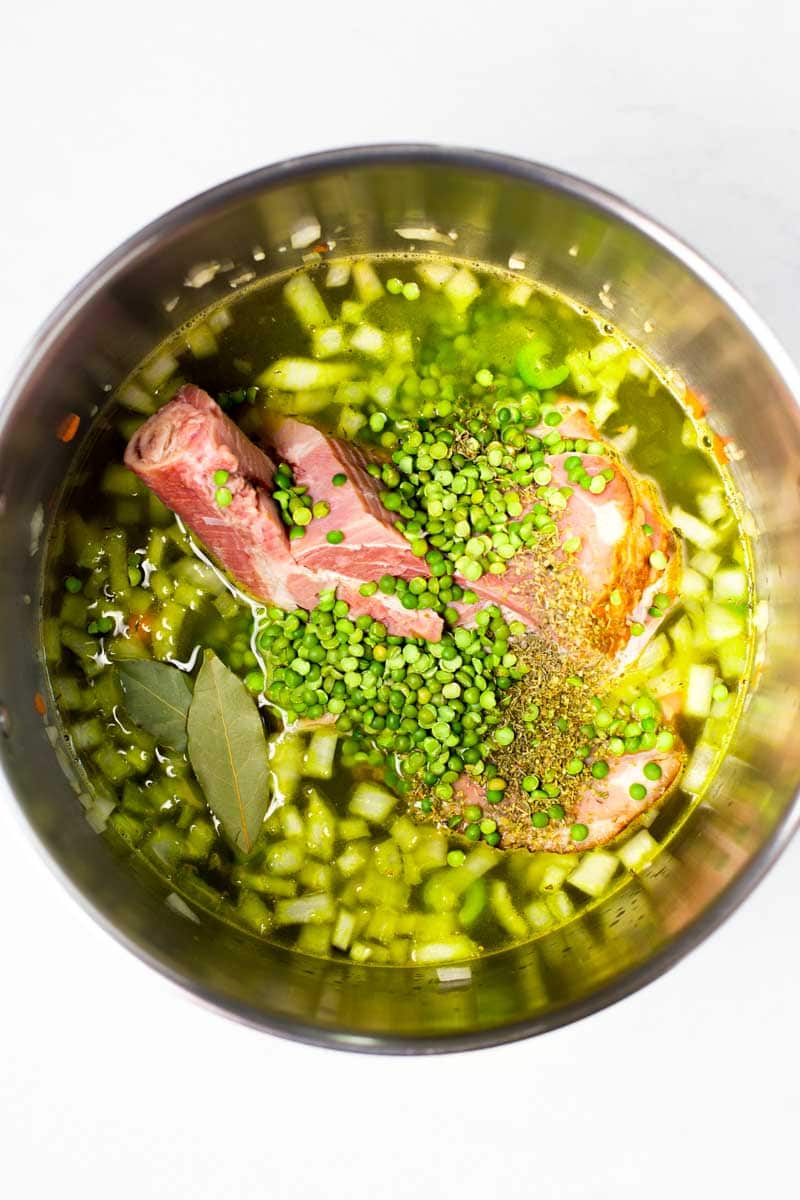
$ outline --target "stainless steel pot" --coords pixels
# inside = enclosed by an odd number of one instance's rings
[[[483,1046],[545,1031],[601,1008],[653,979],[704,938],[747,894],[784,846],[798,823],[800,660],[800,383],[780,347],[738,294],[690,249],[625,203],[577,179],[521,160],[424,146],[391,146],[343,150],[278,164],[222,185],[165,215],[115,251],[62,302],[36,337],[4,404],[0,434],[0,623],[6,632],[0,670],[2,764],[18,804],[55,869],[101,924],[149,964],[212,1006],[264,1029],[319,1044],[385,1052],[422,1052]],[[206,918],[192,919],[167,899],[169,888],[130,861],[124,864],[83,819],[55,728],[34,710],[34,693],[46,691],[37,649],[42,537],[59,487],[98,406],[145,353],[195,313],[244,283],[298,263],[317,230],[343,253],[419,248],[504,265],[519,259],[527,273],[600,312],[709,401],[716,431],[732,439],[742,452],[731,467],[755,521],[758,589],[768,611],[762,665],[726,761],[705,800],[651,867],[573,924],[520,948],[491,955],[465,969],[368,968],[317,960],[265,945]],[[64,444],[55,435],[70,411],[81,416],[79,437]]]

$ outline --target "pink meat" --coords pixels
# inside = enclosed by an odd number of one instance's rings
[[[379,500],[380,484],[367,472],[367,461],[357,446],[324,434],[313,426],[271,413],[265,424],[266,439],[276,454],[291,466],[297,483],[306,487],[313,501],[326,501],[330,506],[330,515],[313,521],[306,529],[305,536],[292,544],[292,552],[296,561],[312,569],[333,569],[363,580],[377,580],[384,574],[410,579],[427,572],[424,561],[412,554],[407,539],[394,527],[394,518]],[[336,545],[328,543],[327,534],[335,529],[345,533],[344,541]],[[331,480],[340,473],[346,476],[346,483],[335,487]]]
[[[511,795],[499,804],[488,804],[482,784],[469,775],[462,775],[456,785],[456,811],[469,804],[481,805],[497,822],[504,847],[564,853],[606,844],[621,834],[635,821],[660,803],[679,775],[684,761],[683,749],[677,748],[667,752],[642,751],[610,760],[610,773],[602,780],[588,779],[582,793],[563,821],[538,829],[531,824],[528,802],[519,794]],[[649,761],[661,765],[662,775],[658,781],[648,781],[643,774],[643,767]],[[569,831],[574,823],[585,824],[589,831],[586,839],[576,844]],[[635,783],[643,783],[647,789],[645,798],[639,801],[632,799],[629,788]]]
[[[251,443],[206,393],[189,384],[135,433],[125,453],[125,462],[202,541],[227,571],[256,599],[287,609],[315,607],[321,591],[335,590],[355,615],[367,614],[384,623],[391,634],[439,641],[443,627],[441,618],[429,610],[405,610],[396,598],[378,593],[371,597],[360,596],[359,585],[366,578],[340,574],[334,562],[329,569],[312,570],[294,559],[287,532],[270,494],[275,469],[268,456]],[[229,472],[225,485],[232,497],[227,507],[218,506],[213,474],[220,469]]]
[[[269,458],[250,441],[203,390],[188,384],[166,405],[139,428],[125,451],[125,463],[185,522],[240,584],[257,598],[290,610],[298,606],[292,580],[294,565],[289,553],[286,531],[268,492],[275,470]],[[231,503],[224,509],[216,503],[213,476],[217,470],[227,470]]]
[[[599,496],[575,486],[557,523],[561,542],[574,536],[580,539],[580,549],[572,555],[561,554],[561,560],[576,567],[586,595],[586,624],[599,650],[614,658],[618,667],[636,659],[660,620],[647,615],[655,593],[673,591],[678,560],[674,539],[660,516],[656,494],[646,483],[631,476],[618,460],[602,455],[581,454],[584,465],[591,475],[611,466],[616,474]],[[520,553],[509,562],[503,576],[484,575],[476,582],[460,581],[483,600],[499,605],[509,617],[520,619],[531,628],[546,628],[561,641],[569,641],[569,634],[548,625],[548,605],[558,584],[542,576],[535,554]],[[582,410],[571,404],[563,404],[564,419],[558,429],[563,436],[597,442],[599,435]],[[547,456],[554,486],[569,485],[564,465],[567,453]],[[665,569],[655,569],[648,560],[654,549],[663,549],[668,561]],[[645,625],[645,633],[632,638],[629,626],[636,621]],[[532,431],[539,437],[553,431],[543,425]],[[465,610],[464,620],[474,619],[475,608]],[[575,625],[572,632],[578,635],[587,631]],[[652,526],[653,535],[644,533],[644,524]]]

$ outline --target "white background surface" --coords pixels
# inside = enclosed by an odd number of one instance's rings
[[[475,1054],[423,1060],[369,1059],[302,1047],[256,1034],[201,1011],[100,933],[53,880],[4,804],[0,808],[3,977],[0,986],[0,1159],[4,1194],[17,1198],[251,1197],[347,1200],[536,1195],[543,1198],[796,1196],[800,980],[797,949],[800,846],[796,841],[748,903],[709,942],[660,981],[605,1013],[535,1041]],[[797,297],[800,272],[800,85],[797,5],[773,0],[675,0],[671,3],[446,3],[222,3],[49,4],[28,0],[4,16],[0,117],[5,182],[0,195],[0,371],[10,367],[34,328],[68,287],[121,239],[169,206],[232,174],[296,153],[371,140],[435,140],[505,150],[566,167],[627,196],[688,238],[735,281],[800,359]]]

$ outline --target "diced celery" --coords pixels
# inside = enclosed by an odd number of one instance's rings
[[[239,611],[239,605],[235,597],[227,591],[223,591],[213,601],[214,606],[224,620],[228,620],[236,616]]]
[[[300,783],[303,767],[304,749],[305,743],[302,735],[290,733],[282,733],[271,739],[269,745],[269,762],[273,795],[283,803],[291,803],[295,796]]]
[[[428,828],[419,831],[418,841],[412,853],[413,859],[421,874],[445,865],[448,848],[447,837],[442,831]]]
[[[436,260],[429,262],[424,262],[416,266],[416,272],[426,285],[435,290],[441,290],[456,272],[456,268],[449,262]]]
[[[645,648],[638,660],[638,665],[641,670],[650,670],[656,667],[668,657],[670,649],[668,639],[664,633],[659,633]]]
[[[350,300],[344,300],[341,307],[340,314],[342,321],[348,324],[356,325],[362,320],[364,309],[364,305],[358,302]]]
[[[524,915],[529,925],[534,932],[538,932],[552,925],[554,918],[553,914],[545,900],[535,900],[524,907]]]
[[[726,680],[741,679],[746,673],[748,662],[748,646],[745,637],[737,637],[723,643],[717,647],[717,652],[721,671]]]
[[[332,935],[332,945],[345,953],[349,948],[354,935],[356,923],[354,914],[345,908],[339,907]]]
[[[617,854],[620,860],[628,870],[637,870],[647,862],[659,850],[659,844],[646,829],[638,831],[622,845],[617,849]]]
[[[117,662],[135,659],[140,660],[149,659],[150,655],[144,643],[136,637],[127,637],[122,636],[109,639],[105,646],[109,657],[113,662]]]
[[[526,875],[526,884],[531,891],[550,892],[560,889],[570,872],[577,867],[580,857],[576,854],[559,854],[539,851],[533,854]]]
[[[348,262],[340,263],[334,262],[329,265],[326,277],[325,284],[326,288],[336,288],[344,286],[349,282],[351,271],[351,266]]]
[[[303,772],[306,777],[324,780],[332,779],[333,774],[333,767],[338,739],[338,734],[335,728],[323,726],[314,731],[306,752]]]
[[[310,788],[308,792],[308,805],[306,811],[306,845],[311,854],[327,862],[332,861],[336,834],[336,820],[333,812],[317,788]],[[364,822],[363,837],[369,833]],[[362,831],[358,830],[358,836],[362,836]]]
[[[233,874],[232,878],[235,883],[266,895],[281,897],[292,897],[296,895],[297,885],[295,880],[288,878],[278,877],[256,872],[251,872],[239,867]]]
[[[407,963],[410,956],[410,947],[408,942],[398,938],[395,938],[388,947],[389,961],[396,965],[403,965]]]
[[[390,827],[389,831],[391,836],[404,852],[410,852],[418,842],[420,833],[419,827],[407,816],[403,815],[397,818]]]
[[[712,691],[715,680],[715,670],[712,665],[693,663],[689,668],[687,679],[684,713],[688,716],[697,717],[707,717],[710,713],[712,698]]]
[[[206,860],[216,841],[217,834],[210,822],[202,819],[195,819],[186,831],[183,850],[183,857],[189,861],[198,862]]]
[[[175,587],[173,598],[175,602],[192,611],[198,611],[204,600],[204,594],[200,591],[187,583],[180,583]]]
[[[287,876],[296,874],[302,866],[305,860],[305,847],[300,840],[287,840],[270,845],[266,853],[266,864],[268,871],[277,876]]]
[[[691,420],[687,419],[683,423],[681,433],[681,444],[692,449],[697,446],[698,438],[697,431]]]
[[[353,841],[369,836],[369,828],[365,820],[359,817],[342,817],[339,823],[339,836],[344,841]]]
[[[673,506],[670,515],[670,523],[679,530],[687,540],[704,550],[711,549],[719,540],[719,535],[716,531],[693,515],[688,513],[679,506]]]
[[[187,610],[172,601],[168,601],[163,604],[153,620],[151,641],[154,657],[158,660],[162,661],[170,657],[179,657],[180,638]]]
[[[304,272],[299,272],[288,279],[283,290],[284,298],[301,324],[308,330],[327,325],[331,320],[322,296],[311,278]]]
[[[638,439],[638,427],[632,424],[610,440],[620,455],[628,455],[632,450],[636,444]]]
[[[521,280],[511,284],[507,293],[507,302],[511,305],[523,307],[527,304],[533,292],[532,285]]]
[[[404,866],[404,879],[409,886],[413,887],[421,883],[423,876],[421,871],[414,858],[412,853],[408,853],[403,856]]]
[[[158,806],[159,794],[155,793],[153,787],[145,787],[128,779],[123,786],[122,795],[122,805],[126,812],[130,812],[137,816],[150,817]]]
[[[419,942],[430,942],[448,938],[457,932],[454,913],[418,913],[414,917],[410,933]],[[404,927],[402,921],[398,925],[399,930]]]
[[[246,891],[241,893],[236,906],[236,916],[244,925],[260,935],[266,934],[272,928],[272,916],[269,910],[257,896],[250,892]]]
[[[746,602],[748,595],[748,581],[746,572],[740,568],[731,568],[718,569],[713,576],[712,582],[714,599],[719,603],[730,602]]]
[[[135,474],[120,463],[109,463],[106,467],[101,478],[100,490],[109,495],[120,496],[137,496],[143,493],[144,486]]]
[[[471,940],[464,935],[457,934],[443,940],[415,944],[410,956],[411,960],[417,963],[425,965],[432,965],[471,958],[477,955],[477,947]]]
[[[486,907],[488,890],[485,879],[481,877],[474,880],[465,891],[462,905],[459,911],[459,920],[462,926],[468,928],[480,917]]]
[[[170,598],[175,588],[175,580],[172,575],[166,571],[159,570],[152,573],[150,579],[150,588],[154,595],[159,600],[164,601]]]
[[[99,645],[96,639],[68,625],[62,625],[60,635],[62,644],[76,656],[82,669],[87,677],[91,678],[97,675],[102,668],[97,661],[99,650]]]
[[[355,815],[360,816],[373,823],[378,824],[384,823],[397,803],[397,797],[381,786],[371,781],[362,781],[356,785],[349,803],[349,811]]]
[[[183,893],[196,904],[212,912],[216,911],[222,906],[223,898],[221,893],[200,877],[192,867],[180,867],[176,875],[178,885]]]
[[[695,633],[689,617],[684,614],[668,630],[677,654],[687,657],[692,653],[695,640]]]
[[[716,645],[741,635],[744,628],[744,616],[732,609],[722,604],[710,602],[705,606],[705,621],[708,640],[712,645]]]
[[[469,885],[469,881],[463,874],[459,874],[459,869],[446,869],[438,871],[430,876],[425,883],[423,890],[423,899],[426,907],[438,913],[450,912],[456,907],[459,896]]]
[[[336,904],[329,893],[311,893],[296,898],[276,901],[274,913],[276,923],[280,925],[303,924],[321,924],[332,922],[336,915]]]
[[[171,870],[184,857],[184,842],[180,834],[173,826],[163,825],[150,832],[146,838],[143,847],[143,852],[154,862]]]
[[[527,936],[528,930],[527,923],[514,906],[508,886],[503,880],[492,880],[489,889],[490,904],[492,912],[499,925],[512,937],[521,939]]]
[[[716,761],[717,753],[716,748],[703,741],[699,741],[695,747],[684,773],[681,782],[685,791],[695,794],[701,790],[707,781]]]
[[[114,785],[119,785],[132,774],[133,768],[124,753],[113,742],[107,742],[94,756],[93,760],[106,778]]]
[[[332,866],[326,863],[312,860],[307,862],[298,873],[297,878],[302,887],[310,891],[331,891],[334,885]]]
[[[156,411],[157,403],[155,397],[148,391],[132,380],[117,392],[117,399],[122,406],[134,412],[149,415]]]
[[[66,675],[53,677],[53,688],[59,707],[62,711],[74,711],[83,708],[83,696],[78,680],[71,676]],[[73,739],[74,737],[74,726],[73,728]]]
[[[584,854],[577,868],[569,875],[567,882],[572,886],[593,897],[597,897],[606,889],[617,869],[619,864],[616,856],[603,850],[596,850],[591,852]]]
[[[331,387],[344,380],[352,377],[356,371],[355,364],[322,362],[312,359],[284,357],[271,364],[259,377],[258,382],[261,386],[277,388],[289,392],[299,392],[312,391]]]
[[[601,394],[592,407],[591,414],[593,424],[599,429],[619,407],[613,396],[606,394]]]
[[[317,925],[305,924],[301,929],[295,944],[296,948],[299,952],[315,956],[326,957],[330,952],[332,928],[330,924]]]
[[[344,332],[341,325],[328,325],[313,331],[311,341],[311,353],[316,358],[326,358],[341,353],[344,348]]]
[[[108,825],[119,838],[129,846],[137,846],[144,835],[144,827],[142,822],[126,813],[116,811],[111,814],[107,821]],[[91,809],[86,814],[88,820]]]
[[[680,592],[684,595],[698,598],[703,596],[707,593],[708,587],[708,581],[706,577],[698,571],[690,567],[684,567],[681,577]]]
[[[60,628],[58,620],[52,617],[47,617],[42,622],[42,641],[45,659],[51,666],[60,662],[62,657]]]
[[[375,959],[379,959],[379,952],[382,948],[371,946],[366,943],[358,941],[354,942],[350,950],[350,956],[353,961],[359,963],[363,963]]]
[[[363,260],[352,263],[352,276],[359,299],[364,305],[368,305],[381,298],[384,294],[384,287],[374,267],[370,262]]]
[[[673,667],[648,680],[647,687],[652,696],[658,699],[662,699],[667,696],[683,689],[684,683],[684,677],[681,670],[677,667]]]
[[[171,566],[169,571],[176,579],[185,582],[195,589],[215,596],[225,591],[225,585],[218,573],[208,564],[192,556],[187,555]]]
[[[350,348],[367,356],[380,359],[385,357],[388,349],[385,335],[380,329],[367,323],[361,323],[355,330],[350,339]]]
[[[374,910],[365,930],[365,936],[370,940],[377,941],[387,945],[394,939],[397,928],[399,914],[390,908],[379,907]]]
[[[299,839],[304,836],[305,828],[302,816],[296,806],[290,804],[282,806],[278,811],[278,814],[282,832],[287,839]]]
[[[468,878],[473,879],[480,877],[498,865],[502,859],[502,853],[483,843],[479,843],[468,854],[465,861],[459,870],[464,872]]]
[[[474,274],[467,267],[462,267],[449,277],[442,289],[458,313],[462,313],[466,311],[480,293],[480,285]]]
[[[64,624],[74,626],[78,628],[85,627],[88,620],[88,613],[89,603],[84,595],[67,593],[63,597],[59,613],[60,621]]]
[[[730,504],[723,490],[716,489],[700,493],[697,497],[697,503],[702,517],[705,521],[713,523],[727,515],[730,510]]]
[[[367,417],[362,413],[350,407],[343,407],[340,412],[338,426],[339,433],[348,438],[353,439],[361,428],[367,423]]]
[[[94,704],[101,711],[109,717],[116,706],[122,703],[123,699],[122,692],[116,672],[105,672],[97,678],[92,688]],[[139,744],[146,744],[152,748],[152,740],[148,737],[146,743],[143,742]]]
[[[546,905],[556,921],[565,921],[569,919],[573,916],[575,909],[572,901],[565,891],[561,890],[549,894],[546,899]]]
[[[721,562],[721,556],[710,550],[699,550],[692,557],[690,561],[690,566],[708,578],[712,578],[717,570]]]
[[[97,717],[93,717],[86,720],[77,722],[71,727],[70,734],[73,745],[76,751],[80,753],[94,749],[103,744],[107,736],[107,729],[103,722]]]
[[[398,920],[397,933],[397,937],[410,937],[415,933],[420,915],[414,912],[402,912],[399,916]]]
[[[162,563],[168,542],[167,535],[161,530],[152,530],[148,542],[146,556],[148,561],[153,567],[158,568]]]
[[[403,873],[403,858],[400,850],[395,841],[388,839],[373,846],[373,864],[376,870],[387,877],[400,877]]]
[[[397,909],[402,909],[407,905],[409,897],[409,888],[402,879],[383,875],[376,870],[369,869],[360,883],[361,897],[365,902]]]
[[[350,843],[336,860],[336,865],[341,874],[346,878],[350,877],[363,870],[366,865],[369,845],[367,841]]]
[[[397,332],[392,335],[391,344],[391,354],[393,359],[399,363],[411,363],[414,359],[414,347],[411,332],[407,330]]]

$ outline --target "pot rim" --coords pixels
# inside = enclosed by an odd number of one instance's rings
[[[632,227],[665,250],[695,275],[728,307],[763,350],[800,410],[800,374],[780,342],[735,286],[686,242],[621,197],[570,173],[515,156],[490,151],[425,143],[380,143],[339,148],[294,157],[246,172],[209,188],[165,212],[125,240],[78,281],[38,327],[24,349],[0,403],[0,436],[17,397],[23,392],[43,356],[86,302],[110,283],[117,274],[165,236],[201,220],[230,203],[277,185],[333,170],[414,163],[481,171],[543,186],[582,201]],[[648,960],[583,998],[543,1015],[472,1033],[429,1036],[363,1035],[346,1028],[335,1030],[274,1015],[265,1018],[259,1009],[221,998],[130,938],[88,899],[54,858],[28,821],[1,760],[0,774],[29,837],[70,894],[95,921],[141,961],[203,1005],[254,1028],[306,1044],[380,1054],[419,1054],[478,1049],[509,1043],[565,1026],[610,1006],[654,981],[704,941],[748,896],[781,855],[800,825],[800,783],[770,837],[740,872],[690,924]]]

